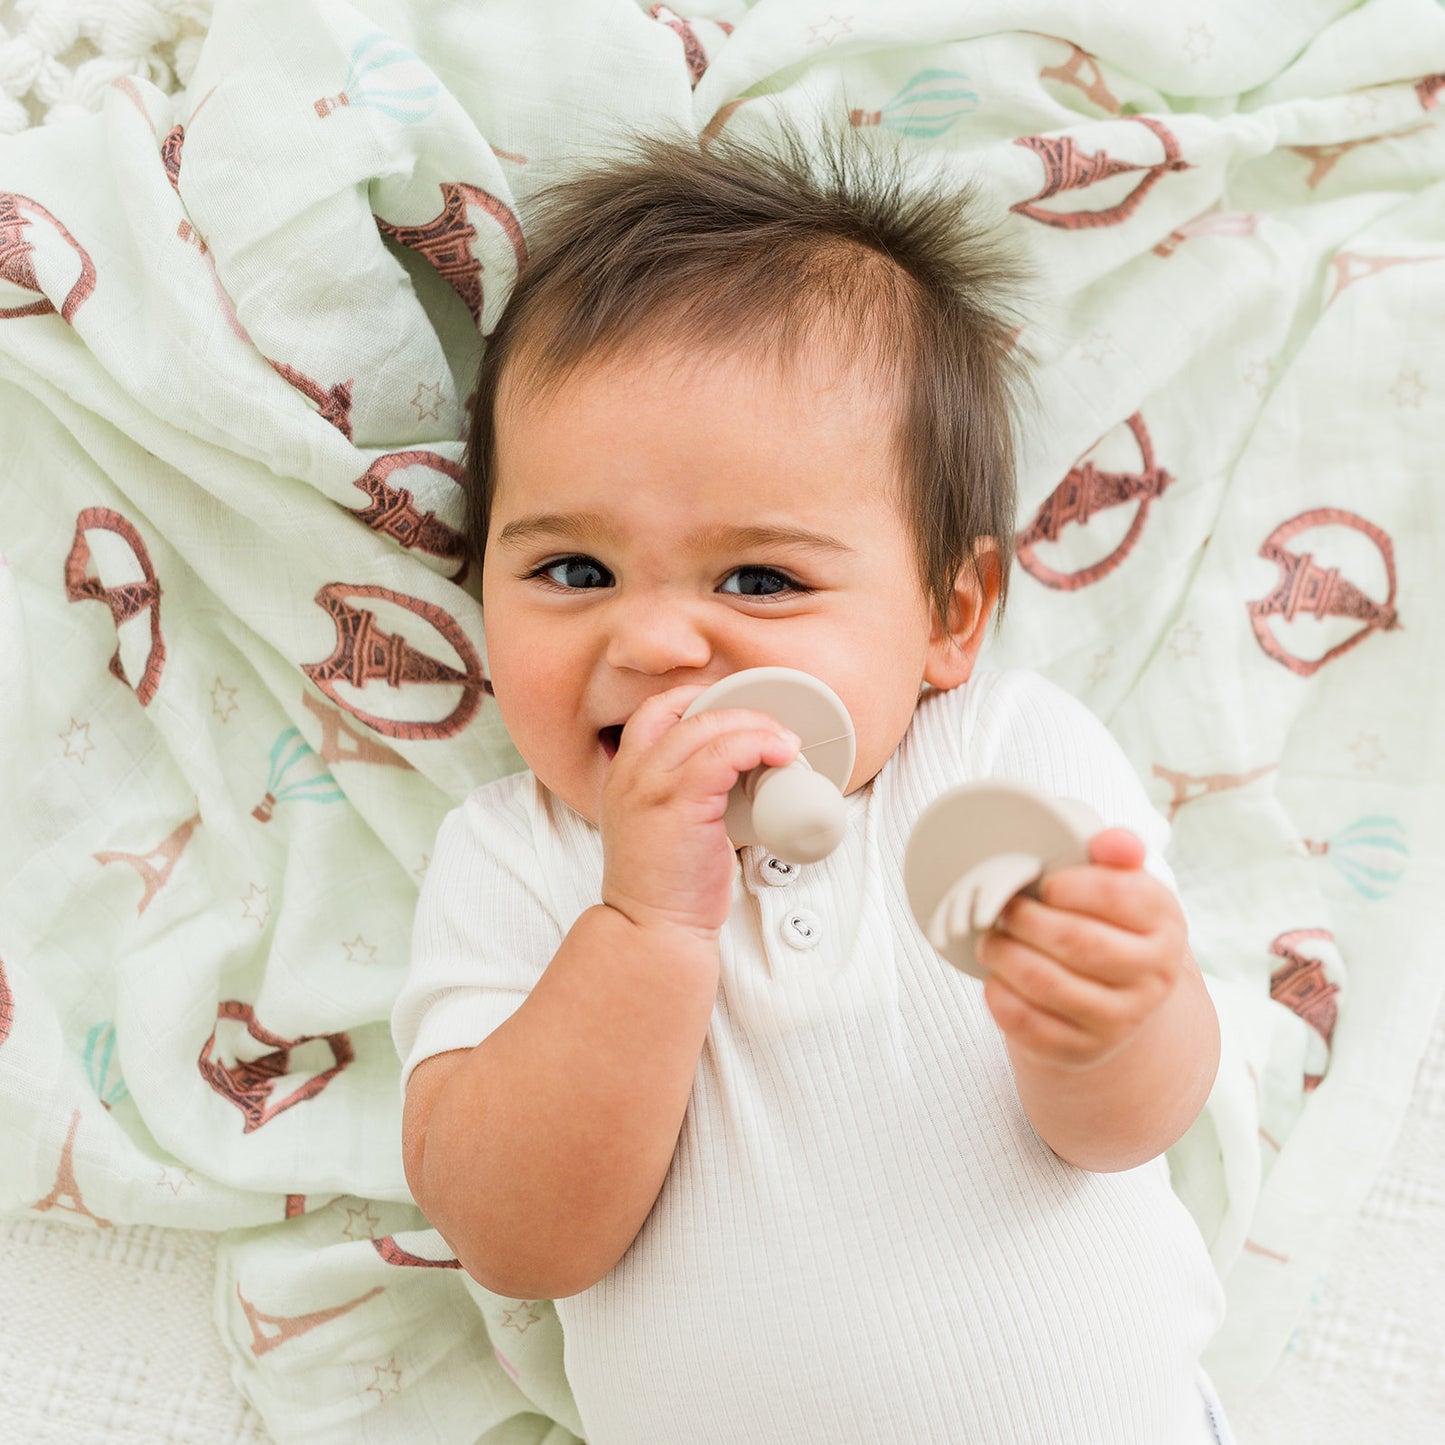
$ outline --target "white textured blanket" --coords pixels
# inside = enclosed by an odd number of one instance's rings
[[[1042,293],[1024,341],[1039,360],[1039,409],[1024,435],[1017,585],[992,663],[1039,667],[1106,717],[1175,826],[1175,861],[1229,1043],[1210,1111],[1170,1159],[1229,1288],[1230,1316],[1207,1362],[1227,1395],[1241,1396],[1274,1366],[1388,1156],[1442,992],[1442,592],[1433,544],[1445,504],[1431,481],[1445,384],[1445,11],[1429,0],[1145,10],[1085,4],[760,4],[503,3],[474,7],[253,0],[220,8],[183,94],[123,79],[97,116],[18,134],[0,150],[0,777],[9,825],[0,841],[0,1209],[226,1232],[216,1305],[237,1378],[278,1440],[562,1440],[577,1431],[549,1306],[486,1297],[454,1269],[404,1194],[387,1011],[404,966],[410,910],[437,821],[470,786],[517,763],[488,706],[475,600],[457,578],[460,441],[472,368],[523,250],[527,197],[624,125],[764,134],[782,112],[806,124],[821,108],[931,165],[975,177],[1037,261]]]

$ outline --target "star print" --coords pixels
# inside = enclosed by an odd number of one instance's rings
[[[394,1357],[390,1357],[385,1365],[374,1366],[372,1382],[365,1387],[366,1392],[376,1394],[379,1401],[383,1403],[393,1395],[399,1392],[401,1383],[401,1372],[396,1366]]]
[[[820,43],[825,46],[829,46],[842,35],[852,30],[851,18],[841,18],[830,15],[824,22],[810,26],[810,37],[809,44]]]
[[[191,1169],[183,1167],[172,1168],[168,1166],[164,1166],[156,1183],[160,1187],[169,1188],[174,1196],[178,1196],[183,1188],[190,1187],[195,1187]]]
[[[238,709],[235,700],[237,689],[225,686],[218,675],[211,693],[213,713],[219,717],[223,723],[227,721],[231,713]]]
[[[429,852],[422,855],[420,866],[412,870],[415,877],[417,877],[419,882],[424,880],[429,866],[430,858]]]
[[[1260,397],[1264,397],[1270,386],[1272,374],[1272,363],[1267,359],[1260,359],[1250,363],[1243,369],[1242,376],[1245,383],[1257,392]]]
[[[368,963],[374,961],[378,950],[375,946],[367,944],[359,933],[356,938],[349,942],[343,941],[342,946],[346,950],[348,962],[352,963],[363,962]],[[364,949],[365,957],[360,956]]]
[[[57,735],[65,744],[64,756],[77,758],[84,765],[87,753],[96,749],[89,736],[90,723],[80,724],[72,717],[70,729]],[[84,734],[83,739],[79,734]]]
[[[416,395],[410,403],[418,410],[419,420],[440,418],[440,411],[445,399],[442,394],[440,382],[435,384],[419,384]]]
[[[523,1334],[532,1325],[541,1322],[541,1316],[535,1313],[533,1308],[534,1302],[529,1300],[518,1301],[517,1306],[503,1312],[503,1327],[514,1329]]]
[[[1190,620],[1176,628],[1170,636],[1169,645],[1177,658],[1182,660],[1185,656],[1196,656],[1198,645],[1203,635],[1199,628]]]
[[[1089,683],[1091,687],[1099,685],[1107,674],[1112,663],[1115,649],[1112,645],[1104,651],[1094,655],[1094,668],[1089,677]]]
[[[1207,24],[1200,23],[1187,27],[1184,48],[1192,60],[1201,61],[1207,58],[1212,52],[1214,37]]]
[[[1401,370],[1389,393],[1395,398],[1397,406],[1417,408],[1426,389],[1418,371],[1405,372]]]
[[[1087,334],[1079,346],[1079,355],[1084,359],[1100,365],[1107,357],[1116,351],[1111,335],[1106,331],[1095,331]]]
[[[340,1232],[347,1238],[353,1240],[372,1239],[380,1225],[380,1220],[373,1212],[369,1202],[363,1201],[363,1208],[358,1210],[348,1206],[346,1210],[346,1220]]]
[[[1379,741],[1378,735],[1371,733],[1361,733],[1353,743],[1349,745],[1349,750],[1354,753],[1356,760],[1356,768],[1362,771],[1375,772],[1385,755]]]
[[[263,928],[269,915],[269,889],[264,885],[252,884],[248,893],[243,899],[243,917],[249,917],[258,923],[258,927]],[[259,912],[252,912],[252,904],[258,905]]]

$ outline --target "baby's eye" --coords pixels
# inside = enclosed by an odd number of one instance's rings
[[[544,564],[528,574],[528,578],[544,578],[555,586],[568,590],[588,590],[610,586],[613,580],[609,571],[593,558],[583,555],[576,555],[563,558]]]
[[[751,597],[769,597],[788,591],[803,592],[808,590],[789,576],[773,568],[757,566],[745,566],[734,570],[719,587],[720,591]]]

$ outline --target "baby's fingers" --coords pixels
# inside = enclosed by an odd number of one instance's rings
[[[680,686],[652,696],[638,706],[627,721],[622,733],[618,751],[626,749],[629,755],[651,748],[677,726],[683,714],[692,701],[706,690],[706,685],[694,684]]]
[[[764,715],[739,709],[727,709],[695,716],[678,725],[656,748],[656,765],[677,779],[683,791],[695,797],[729,792],[740,776],[760,766],[783,767],[795,759],[802,743],[797,735]]]
[[[686,717],[680,716],[702,689],[689,686],[652,698],[635,712],[623,732],[619,756],[624,748],[634,754],[644,749],[648,751],[648,764],[653,768],[671,771],[682,767],[693,754],[712,745],[715,740],[729,732],[741,730],[770,734],[773,738],[799,745],[796,735],[765,713],[745,708],[714,709]],[[664,710],[659,708],[660,698],[674,699]]]
[[[1049,875],[1038,885],[1038,897],[1048,906],[1087,917],[1135,934],[1148,934],[1164,928],[1177,928],[1182,933],[1185,924],[1177,899],[1163,883],[1140,867],[1098,863],[1060,869]]]
[[[1128,829],[1113,827],[1096,833],[1089,841],[1088,847],[1089,861],[1094,864],[1118,868],[1133,869],[1142,867],[1146,853],[1145,845],[1139,837]]]
[[[988,969],[1032,1005],[1087,1026],[1108,1020],[1112,1021],[1126,991],[1118,985],[1072,968],[1033,944],[991,929],[979,939],[978,956]]]
[[[1076,975],[1034,949],[998,935],[986,935],[978,948],[990,971],[984,985],[985,1001],[996,1023],[1014,1044],[1034,1056],[1065,1067],[1085,1066],[1110,1052],[1131,1031],[1134,1021],[1129,1002],[1120,992]]]
[[[1151,974],[1167,975],[1170,949],[1152,934],[1137,934],[1092,915],[1046,904],[1021,894],[1010,902],[996,922],[996,931],[1029,946],[1073,972],[1112,989],[1152,987]]]

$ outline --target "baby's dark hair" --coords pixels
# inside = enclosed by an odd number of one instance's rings
[[[496,408],[502,380],[545,394],[581,364],[664,346],[687,352],[762,353],[786,364],[809,340],[826,340],[837,355],[870,362],[899,399],[897,503],[914,537],[918,577],[937,617],[948,618],[956,575],[990,539],[998,548],[1001,574],[997,616],[1004,606],[1016,522],[1012,418],[1015,388],[1023,379],[1011,311],[1023,277],[1020,263],[976,218],[978,200],[969,186],[913,175],[905,152],[871,146],[853,133],[828,129],[805,140],[792,125],[780,128],[766,146],[722,136],[703,149],[694,138],[637,137],[622,158],[588,166],[536,196],[523,217],[529,257],[483,353],[466,453],[468,537],[472,563],[480,571],[494,492]]]

